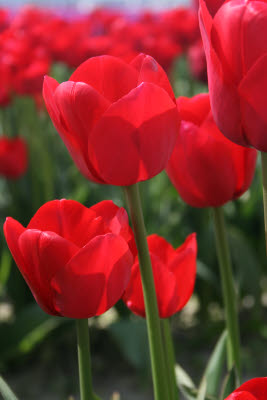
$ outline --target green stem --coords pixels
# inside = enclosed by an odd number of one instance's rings
[[[160,322],[152,268],[148,247],[141,203],[138,184],[136,184],[131,186],[125,187],[126,196],[129,207],[138,253],[139,262],[142,281],[146,315],[149,343],[154,391],[155,400],[168,400],[168,391],[166,371],[164,367],[164,356],[161,331],[160,328]]]
[[[266,249],[267,252],[267,153],[261,152],[261,156],[262,172],[262,177],[263,191],[263,195],[264,213],[265,233]]]
[[[169,385],[170,397],[171,400],[179,400],[179,394],[176,381],[175,370],[175,355],[172,336],[171,333],[170,325],[170,321],[167,317],[166,319],[161,319],[161,326],[163,334],[163,340],[164,344],[165,356],[166,363],[165,363],[167,371]]]
[[[222,207],[213,208],[213,215],[215,228],[216,244],[218,258],[220,270],[224,303],[226,318],[226,324],[228,332],[228,368],[229,370],[235,365],[239,381],[241,377],[240,348],[240,339],[237,306],[237,301],[234,283],[229,247],[227,239],[225,221]]]
[[[94,400],[94,396],[92,383],[91,364],[90,346],[89,341],[89,336],[88,319],[76,319],[77,336],[78,348],[78,358],[79,370],[80,390],[81,400]]]

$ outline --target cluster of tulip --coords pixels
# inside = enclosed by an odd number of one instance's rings
[[[122,299],[132,312],[146,318],[149,341],[155,400],[177,400],[179,395],[174,372],[174,359],[168,318],[183,308],[192,295],[196,276],[197,243],[195,233],[190,234],[176,251],[164,238],[154,234],[146,238],[138,184],[155,176],[165,169],[171,181],[184,201],[194,207],[212,207],[226,318],[228,372],[237,375],[232,386],[229,382],[222,394],[229,400],[267,400],[267,378],[257,378],[237,388],[241,375],[239,332],[236,298],[222,208],[224,204],[241,196],[250,187],[256,166],[257,150],[266,151],[264,86],[267,82],[265,64],[267,52],[266,26],[267,22],[267,2],[262,0],[230,0],[216,7],[202,0],[200,4],[200,24],[207,61],[210,94],[200,94],[191,98],[180,97],[176,99],[166,73],[177,55],[199,41],[196,11],[179,9],[159,14],[144,13],[130,23],[131,17],[115,13],[99,11],[71,22],[53,14],[30,8],[16,16],[10,25],[3,15],[3,31],[0,38],[1,69],[5,78],[1,87],[2,106],[16,93],[38,95],[40,91],[40,78],[48,71],[51,60],[63,61],[73,68],[79,65],[68,81],[59,84],[55,79],[45,76],[43,86],[43,98],[49,115],[78,169],[90,182],[123,187],[125,193],[133,228],[129,225],[127,211],[106,200],[88,208],[73,200],[53,200],[43,205],[36,213],[26,228],[10,216],[5,222],[4,231],[7,243],[15,261],[40,307],[49,315],[76,318],[78,343],[81,400],[97,399],[92,386],[87,319],[102,314]],[[214,395],[206,382],[197,393],[197,400]],[[267,159],[263,153],[263,178],[267,196]],[[138,54],[141,49],[152,55]],[[236,53],[237,41],[242,49]],[[163,69],[151,55],[163,64]]]

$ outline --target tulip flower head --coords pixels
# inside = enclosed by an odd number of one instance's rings
[[[178,100],[178,105],[181,115],[181,126],[175,147],[166,169],[168,176],[182,198],[185,202],[194,207],[219,207],[229,201],[237,198],[243,194],[249,187],[252,181],[255,170],[257,153],[256,150],[236,145],[223,136],[215,124],[211,111],[209,98],[209,94],[201,94],[190,98],[180,97]]]
[[[263,0],[252,1],[242,0],[233,0],[224,2],[218,9],[213,11],[214,17],[209,12],[209,0],[207,6],[204,0],[201,0],[199,13],[201,30],[207,61],[209,88],[211,100],[211,106],[215,122],[223,134],[232,141],[243,146],[250,146],[267,153],[267,125],[266,102],[267,78],[266,72],[267,66],[267,3]]]
[[[54,200],[43,205],[34,216],[26,228],[12,218],[7,218],[4,227],[4,234],[8,245],[16,263],[40,307],[49,314],[74,318],[87,318],[103,313],[114,305],[121,297],[129,281],[133,259],[132,253],[130,249],[133,238],[132,232],[128,224],[128,217],[125,210],[116,206],[112,201],[103,201],[90,208],[85,207],[76,201],[68,200]]]
[[[27,168],[28,163],[27,148],[26,143],[23,138],[19,137],[11,138],[5,136],[1,136],[0,139],[0,175],[8,179],[16,179],[21,177],[25,172]]]
[[[229,396],[224,400],[266,400],[267,398],[267,377],[262,377],[264,378],[255,378],[248,381],[243,384],[237,389]]]
[[[153,58],[141,54],[128,64],[117,57],[107,56],[101,56],[92,58],[80,65],[67,82],[60,84],[49,76],[44,79],[43,94],[47,109],[54,124],[79,169],[89,180],[99,183],[127,186],[153,177],[164,169],[170,157],[176,140],[179,124],[179,116],[174,95],[166,74]]]
[[[184,307],[192,295],[194,287],[196,275],[196,263],[197,249],[196,234],[194,233],[187,237],[186,241],[176,250],[163,238],[155,234],[148,237],[148,245],[151,259],[158,305],[159,311],[160,318],[167,318],[179,311]],[[124,303],[136,314],[145,318],[145,309],[138,257],[136,256],[135,262],[133,267],[129,284],[123,296]]]

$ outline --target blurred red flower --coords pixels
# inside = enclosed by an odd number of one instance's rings
[[[174,95],[166,74],[152,57],[141,54],[128,64],[117,57],[105,56],[91,58],[84,63],[71,75],[70,80],[59,85],[57,81],[49,77],[44,78],[43,95],[50,117],[79,169],[88,179],[96,182],[117,185],[130,185],[153,177],[164,169],[173,150],[179,127],[179,116]]]
[[[182,121],[176,144],[166,170],[169,177],[175,187],[185,202],[194,207],[217,207],[242,195],[249,187],[253,179],[256,163],[257,152],[255,150],[236,145],[223,136],[215,124],[212,116],[208,94],[200,94],[190,99],[183,97],[178,98],[177,105],[180,111]]]
[[[128,218],[125,210],[116,206],[112,201],[103,201],[90,208],[85,207],[76,201],[68,200],[57,200],[46,203],[38,210],[26,228],[15,220],[9,217],[4,224],[4,233],[11,252],[23,276],[30,288],[39,306],[46,312],[52,315],[66,316],[72,318],[86,318],[103,313],[115,304],[121,297],[129,281],[133,258],[129,245],[132,241],[133,235],[128,223]]]
[[[157,235],[152,235],[148,237],[148,245],[151,259],[158,305],[159,311],[160,318],[167,318],[179,311],[184,307],[190,298],[193,292],[196,276],[196,265],[197,247],[196,234],[194,233],[187,237],[186,241],[176,250],[164,239]],[[129,284],[123,296],[123,300],[130,309],[138,315],[145,317],[145,310],[141,278],[139,266],[138,257],[136,256],[135,262],[133,267]]]
[[[255,378],[248,381],[243,384],[237,389],[229,396],[224,400],[266,400],[267,398],[267,377],[262,377],[264,378]]]
[[[200,39],[195,43],[191,46],[189,48],[187,53],[187,57],[190,71],[193,77],[194,78],[198,80],[202,81],[206,83],[207,81],[207,67],[205,53],[203,46],[202,40]]]
[[[9,179],[13,179],[20,178],[26,171],[28,165],[28,161],[27,146],[25,141],[22,137],[9,138],[3,135],[0,139],[0,175],[4,177]]]
[[[215,122],[223,134],[229,139],[238,144],[245,146],[251,146],[261,151],[267,152],[267,115],[266,110],[267,70],[267,1],[257,1],[235,0],[224,2],[213,17],[208,10],[205,2],[201,0],[200,5],[200,23],[207,60],[209,87],[211,100],[211,106]]]

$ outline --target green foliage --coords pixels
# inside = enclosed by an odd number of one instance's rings
[[[3,400],[18,400],[18,398],[16,396],[5,381],[1,375],[0,377],[0,393],[2,394],[3,398]]]

